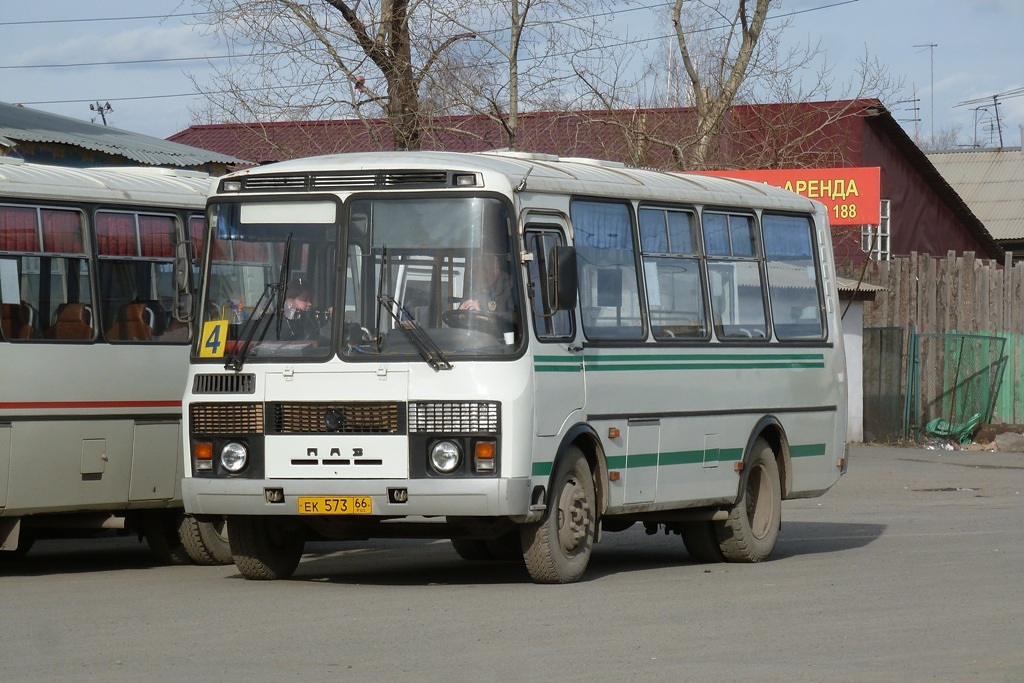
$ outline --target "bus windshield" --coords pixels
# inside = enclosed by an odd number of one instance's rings
[[[515,353],[523,337],[516,270],[512,267],[510,221],[506,203],[493,197],[448,197],[361,198],[349,203],[347,251],[345,261],[343,356],[352,359],[368,357],[418,355],[429,363],[462,354],[502,356]]]
[[[504,200],[484,197],[415,197],[351,199],[345,221],[340,220],[341,205],[330,199],[235,202],[214,204],[211,209],[210,266],[203,315],[204,332],[197,355],[224,358],[233,368],[250,361],[292,359],[324,360],[337,350],[345,360],[362,360],[384,356],[423,360],[436,369],[450,367],[449,357],[514,355],[522,339],[519,292],[512,257],[509,211]],[[339,225],[347,225],[347,235],[339,247]],[[344,273],[344,282],[336,283],[335,273]]]
[[[211,209],[210,267],[202,314],[204,327],[214,332],[204,334],[198,355],[227,358],[232,362],[290,357],[325,358],[330,354],[338,227],[338,204],[332,200],[278,201],[215,204]]]

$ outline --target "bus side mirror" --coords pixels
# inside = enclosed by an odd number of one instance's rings
[[[572,310],[576,307],[578,287],[578,280],[575,248],[569,246],[556,246],[552,248],[553,256],[549,261],[549,274],[548,291],[554,294],[554,310]]]

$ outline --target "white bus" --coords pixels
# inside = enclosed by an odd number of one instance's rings
[[[700,561],[761,561],[770,555],[778,536],[782,499],[819,496],[836,483],[846,466],[845,364],[827,215],[820,204],[776,188],[742,181],[633,169],[614,163],[515,153],[460,154],[423,152],[340,155],[280,163],[224,176],[210,200],[201,279],[201,331],[194,346],[184,410],[188,436],[183,492],[186,510],[197,515],[227,515],[234,561],[245,578],[286,578],[298,567],[305,540],[424,535],[451,539],[458,554],[469,559],[520,557],[537,583],[579,580],[600,535],[639,523],[680,534],[690,555]],[[300,288],[314,310],[297,314],[291,296]]]
[[[187,372],[191,322],[191,271],[186,254],[191,234],[200,238],[211,180],[203,173],[147,168],[74,169],[0,158],[0,300],[3,306],[0,333],[0,560],[25,555],[36,538],[72,534],[137,533],[166,561],[216,563],[231,561],[222,523],[200,524],[184,515],[180,489],[182,474],[181,398]],[[175,250],[181,250],[184,271],[175,273]]]

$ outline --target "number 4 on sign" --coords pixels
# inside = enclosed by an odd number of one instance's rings
[[[228,320],[218,320],[216,321],[209,321],[204,324],[203,329],[202,339],[199,350],[199,357],[220,358],[224,356],[228,327]]]

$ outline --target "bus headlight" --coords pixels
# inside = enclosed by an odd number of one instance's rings
[[[247,463],[248,455],[246,447],[242,444],[235,442],[228,442],[222,449],[220,455],[220,465],[227,471],[233,473],[237,473],[244,469]]]
[[[457,444],[451,441],[439,441],[432,446],[430,453],[430,461],[433,468],[440,473],[448,474],[457,469],[461,461],[461,452]]]

